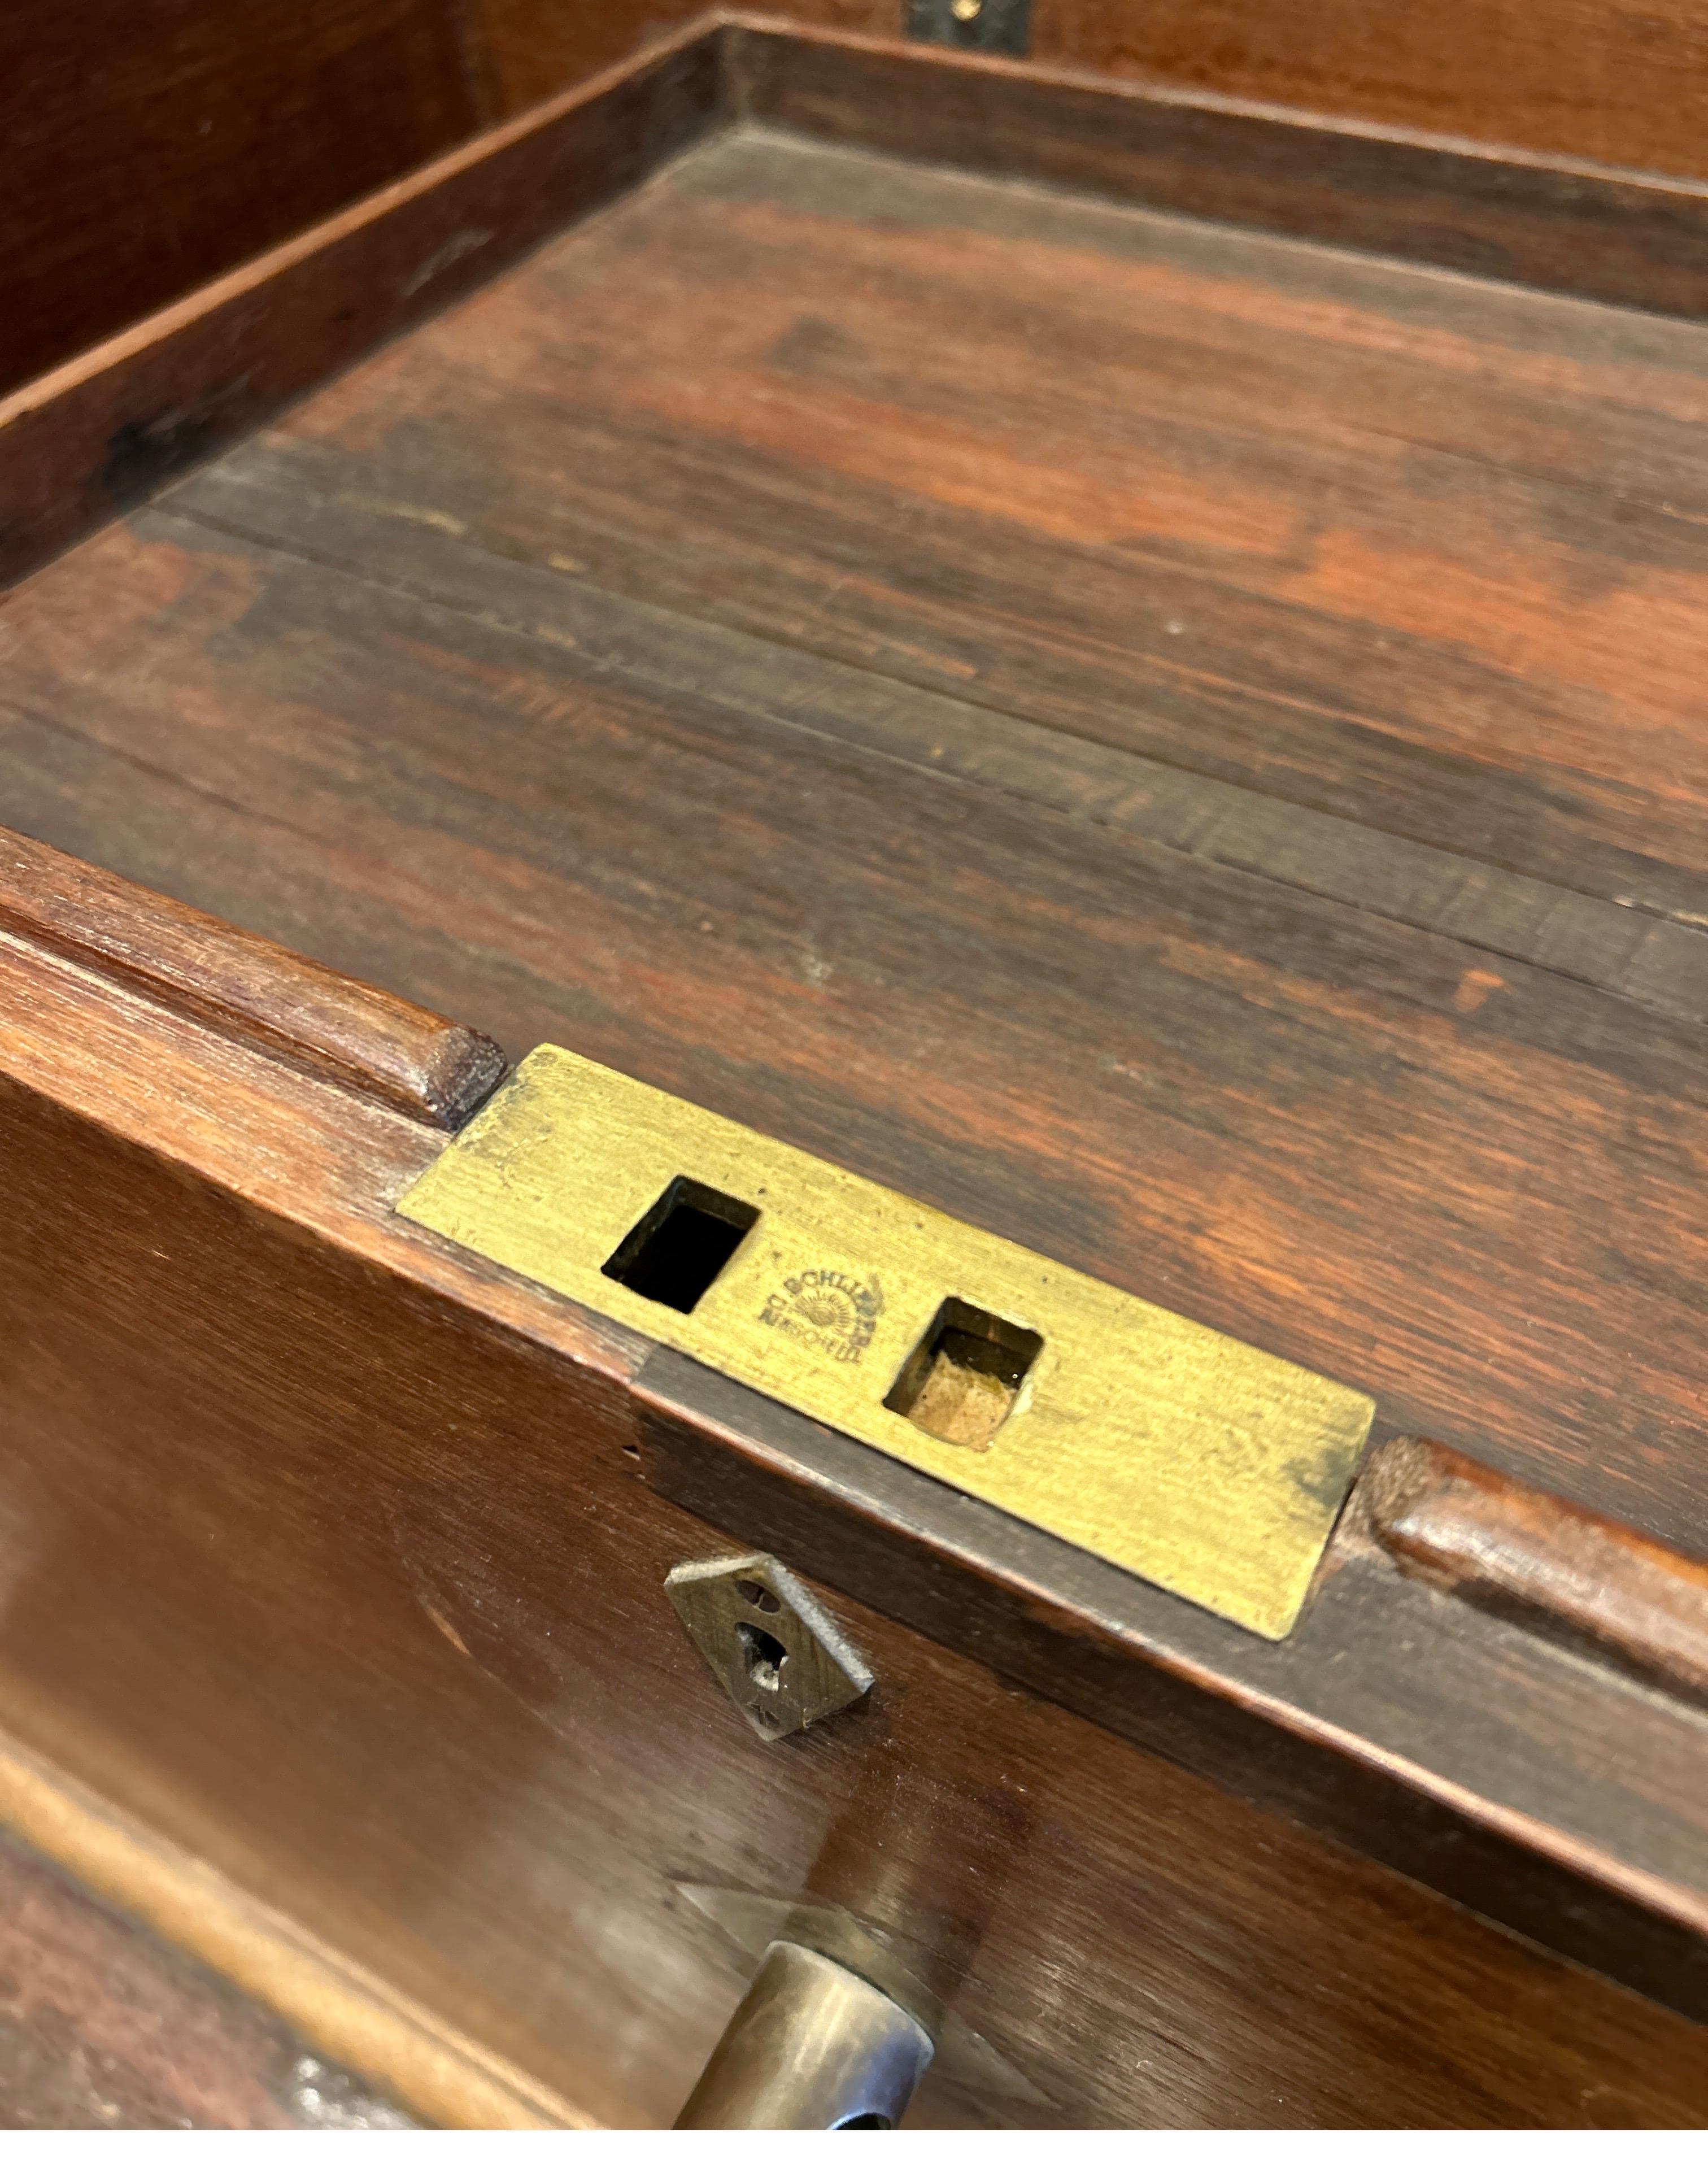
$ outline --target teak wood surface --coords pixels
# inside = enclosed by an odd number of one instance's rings
[[[983,174],[912,168],[881,151],[894,55],[736,32],[748,117],[24,583],[0,616],[0,820],[399,997],[391,1002],[186,925],[170,975],[138,975],[134,937],[173,919],[113,891],[113,946],[30,899],[85,886],[41,859],[2,898],[12,1562],[0,1659],[13,1731],[539,2080],[543,2099],[608,2122],[668,2119],[743,1976],[686,1886],[844,1905],[895,1935],[1066,2123],[1700,2123],[1707,1902],[1698,1576],[1657,1549],[1708,1557],[1700,1372],[1705,995],[1701,325],[1442,270],[1414,166],[1392,168],[1412,263]],[[1469,1471],[1413,1451],[1355,1510],[1298,1636],[1275,1647],[892,1482],[851,1452],[391,1217],[461,1096],[421,1097],[449,1019],[521,1052],[549,1037],[1377,1394],[1388,1425],[1460,1448]],[[821,1586],[879,1673],[861,1716],[762,1752],[684,1644],[658,1586],[676,1559],[774,1549]],[[632,175],[716,113],[692,45],[500,144],[510,174],[567,177],[565,218],[614,195],[581,142]],[[308,249],[271,289],[238,284],[41,403],[31,460],[252,334],[254,295],[333,356]],[[342,295],[452,243],[480,178],[469,163],[325,237]],[[950,63],[945,111],[990,119],[1050,177],[1081,100]],[[921,2118],[1028,2119],[934,2077]],[[1230,115],[1195,174],[1248,175],[1249,118]],[[470,251],[512,255],[540,233],[537,199]],[[355,343],[405,326],[379,280]]]

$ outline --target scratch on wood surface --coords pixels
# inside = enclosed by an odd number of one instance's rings
[[[427,1617],[455,1649],[465,1657],[473,1659],[469,1647],[450,1621],[423,1593],[416,1591],[417,1602]]]

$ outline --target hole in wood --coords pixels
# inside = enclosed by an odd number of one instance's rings
[[[691,1313],[725,1267],[737,1246],[758,1218],[758,1210],[685,1176],[677,1176],[602,1267],[602,1273],[638,1295],[685,1314]]]
[[[773,1634],[746,1622],[737,1622],[735,1632],[741,1644],[745,1670],[756,1687],[774,1692],[779,1688],[780,1671],[787,1659],[786,1648]]]
[[[884,1404],[934,1438],[978,1450],[985,1450],[1011,1411],[1021,1388],[1043,1347],[1042,1336],[953,1297],[942,1303],[929,1328],[906,1361]]]

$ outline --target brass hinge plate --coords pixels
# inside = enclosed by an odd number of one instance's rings
[[[539,1046],[399,1201],[408,1218],[916,1467],[1266,1637],[1283,1637],[1294,1623],[1351,1479],[1375,1412],[1369,1398],[1095,1280],[783,1144],[560,1049]]]

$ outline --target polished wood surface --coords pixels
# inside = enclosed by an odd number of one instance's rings
[[[1708,1568],[1616,1525],[1589,1521],[1568,1503],[1530,1492],[1437,1444],[1399,1439],[1380,1450],[1371,1464],[1363,1497],[1373,1532],[1402,1568],[1498,1613],[1535,1626],[1699,1703],[1708,1700]]]
[[[0,1708],[9,1728],[199,1859],[602,2123],[661,2123],[679,2105],[752,1967],[708,1905],[796,1901],[845,1908],[873,1926],[1030,2085],[1006,2095],[934,2072],[914,2113],[918,2124],[1700,2125],[1704,2031],[1222,1790],[821,1582],[821,1594],[876,1672],[868,1702],[807,1736],[762,1746],[706,1671],[660,1588],[672,1564],[743,1544],[647,1489],[632,1353],[594,1322],[414,1232],[388,1207],[435,1142],[432,1131],[11,941],[0,942],[5,1279],[8,1610],[0,1630]],[[1495,1623],[1422,1585],[1398,1585],[1444,1622],[1488,1632]],[[1559,1656],[1584,1701],[1601,1670]]]

